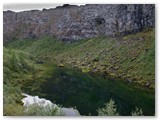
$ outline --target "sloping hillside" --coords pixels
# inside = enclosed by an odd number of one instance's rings
[[[28,53],[16,50],[12,50],[5,48],[4,47],[3,70],[3,89],[4,93],[3,95],[4,111],[4,115],[22,115],[23,113],[23,108],[21,105],[21,97],[22,99],[21,92],[22,94],[21,88],[26,81],[29,81],[33,79],[33,75],[38,69],[37,65],[34,62],[34,57],[32,56]]]
[[[6,45],[5,44],[6,48],[13,49],[21,50],[30,53],[35,57],[37,61],[49,62],[50,61],[60,64],[61,66],[65,66],[65,65],[74,67],[79,68],[83,72],[87,72],[96,73],[102,76],[107,77],[116,78],[121,80],[125,80],[131,83],[136,83],[147,87],[154,88],[155,76],[155,33],[154,29],[146,29],[141,32],[136,34],[129,35],[122,37],[111,38],[109,37],[100,37],[89,39],[71,43],[67,43],[56,40],[55,38],[47,37],[37,40],[17,40],[10,43]]]

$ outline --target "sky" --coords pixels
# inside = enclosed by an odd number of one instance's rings
[[[17,12],[29,10],[36,10],[34,9],[42,10],[44,8],[48,9],[51,8],[55,8],[57,6],[61,6],[64,4],[4,4],[3,6],[3,10],[6,11],[7,10],[11,10]],[[75,4],[78,5],[85,5],[83,4]]]

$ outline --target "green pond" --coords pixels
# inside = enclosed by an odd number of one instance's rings
[[[72,68],[60,67],[53,65],[48,65],[51,67],[53,66],[53,69],[51,69],[48,75],[39,79],[26,83],[25,87],[23,88],[24,92],[30,95],[37,95],[41,98],[44,98],[49,100],[64,107],[75,107],[79,111],[81,115],[98,115],[97,110],[99,108],[104,107],[106,102],[108,102],[111,98],[116,101],[115,102],[117,106],[117,111],[118,111],[120,115],[127,116],[137,107],[142,109],[144,115],[150,116],[155,114],[155,94],[153,90],[147,90],[147,88],[141,88],[132,84],[127,83],[119,80],[109,79],[104,78],[97,75],[87,73],[83,73],[80,71]]]

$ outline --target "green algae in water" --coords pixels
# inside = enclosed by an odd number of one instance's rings
[[[151,116],[155,114],[155,98],[154,91],[144,90],[146,89],[135,88],[133,85],[125,83],[121,81],[113,80],[108,79],[108,80],[98,76],[89,74],[90,73],[83,73],[80,71],[74,69],[63,67],[58,67],[54,65],[49,65],[54,68],[49,70],[49,74],[51,74],[47,77],[42,78],[44,79],[38,79],[32,82],[26,84],[26,85],[23,89],[25,93],[32,95],[37,95],[40,97],[42,97],[50,100],[65,107],[76,107],[82,116],[83,115],[98,115],[97,110],[99,108],[104,107],[105,103],[109,101],[111,98],[114,99],[117,106],[117,111],[121,114],[119,115],[127,116],[132,114],[130,114],[135,108],[136,107],[140,108],[143,110],[143,114],[147,116]]]

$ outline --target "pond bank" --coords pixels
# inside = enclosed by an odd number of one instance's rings
[[[23,89],[26,93],[39,96],[61,105],[65,107],[72,107],[76,106],[76,108],[80,113],[82,115],[97,115],[97,109],[103,107],[105,103],[109,101],[111,98],[115,100],[117,107],[118,112],[122,115],[129,115],[134,108],[137,107],[142,108],[144,115],[154,115],[155,111],[155,98],[154,91],[148,91],[142,88],[140,90],[137,86],[137,88],[130,84],[121,81],[115,80],[105,79],[96,75],[91,75],[88,73],[82,73],[82,72],[72,68],[60,67],[57,66],[53,64],[46,64],[42,65],[49,69],[47,70],[46,71],[45,76],[42,77],[33,81],[28,82]]]

